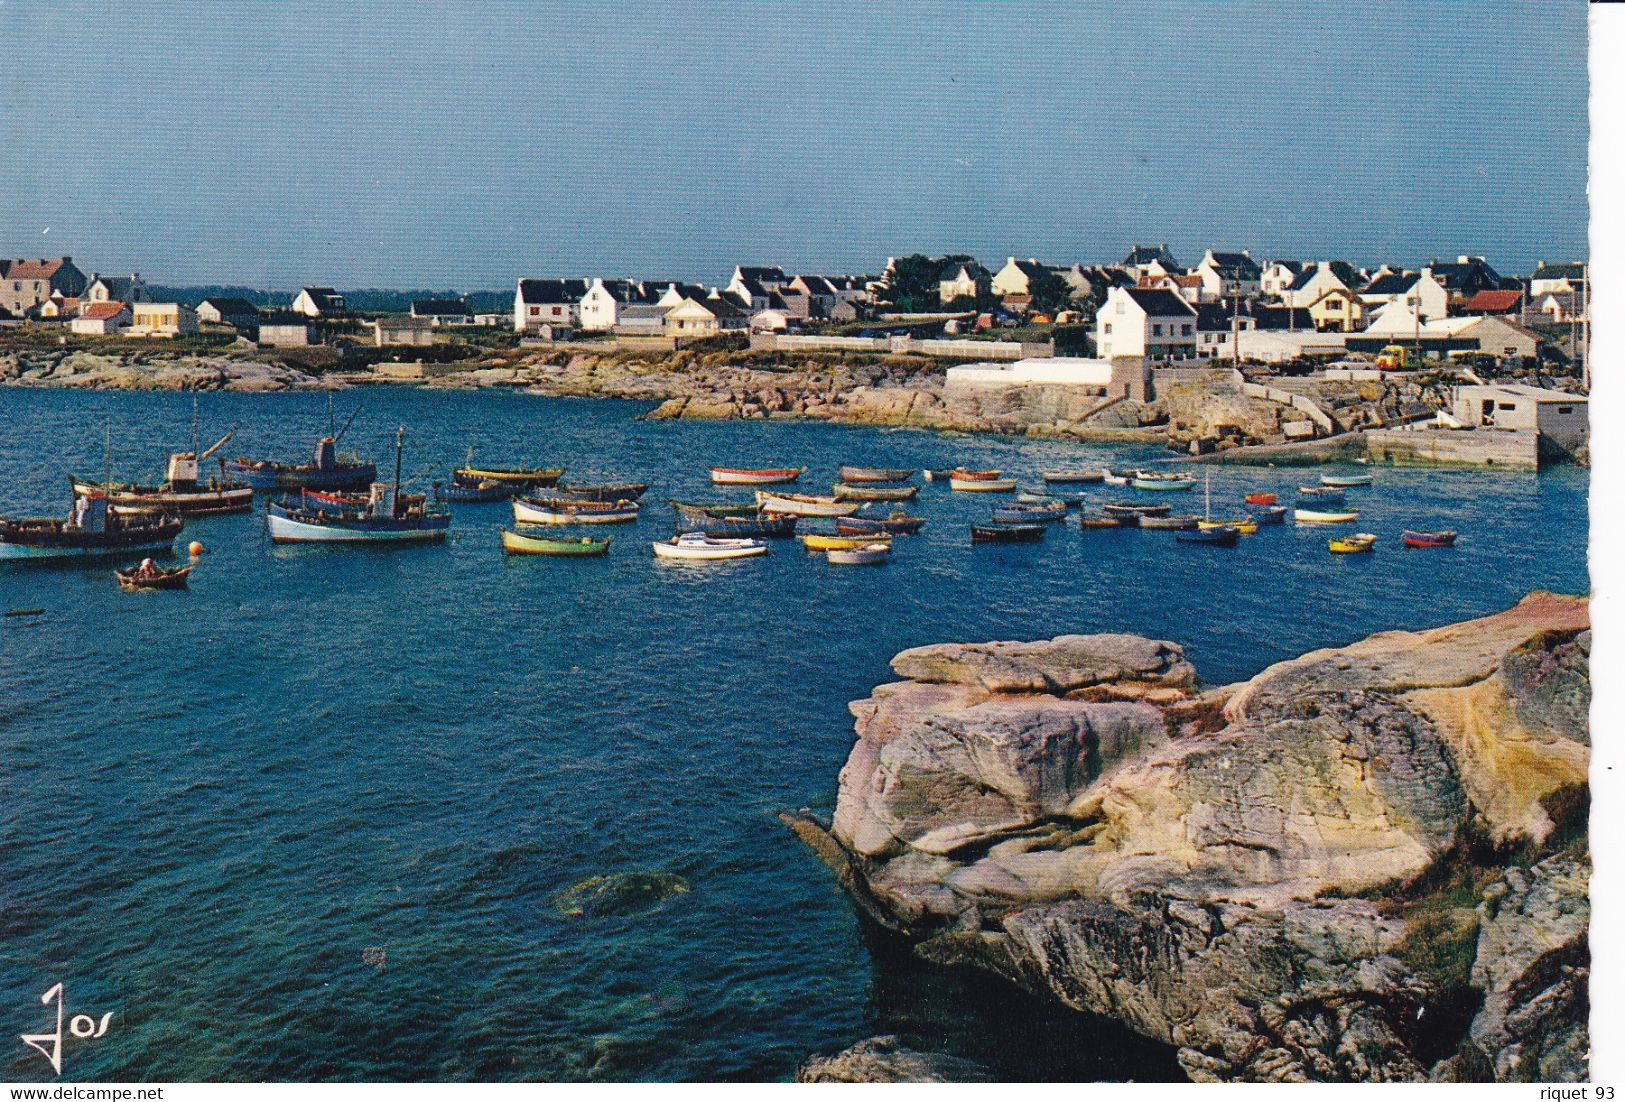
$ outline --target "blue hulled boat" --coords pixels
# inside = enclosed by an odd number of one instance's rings
[[[403,495],[400,491],[401,445],[404,431],[398,430],[394,481],[390,483],[373,482],[365,501],[352,501],[336,495],[300,493],[267,503],[267,526],[273,543],[418,543],[443,541],[451,520],[449,509],[428,505],[421,495]]]

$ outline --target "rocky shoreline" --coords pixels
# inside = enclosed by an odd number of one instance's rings
[[[1191,1079],[1217,1081],[1582,1081],[1587,1076],[1589,625],[1585,600],[1536,592],[1507,612],[1426,632],[1389,632],[1278,664],[1242,684],[1204,690],[1177,644],[1119,635],[916,648],[892,660],[900,679],[852,706],[859,738],[841,774],[833,821],[786,816],[869,918],[906,937],[924,960],[982,968],[1075,1009],[1111,1017],[1174,1048]],[[806,1075],[944,1073],[945,1067],[873,1044],[807,1067]]]

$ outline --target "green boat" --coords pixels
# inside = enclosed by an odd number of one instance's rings
[[[562,537],[549,537],[526,535],[504,529],[501,534],[502,547],[506,554],[524,554],[575,557],[586,557],[607,555],[613,537],[599,538],[584,536]]]

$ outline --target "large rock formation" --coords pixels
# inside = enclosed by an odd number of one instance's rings
[[[790,819],[872,918],[907,935],[926,959],[977,966],[1178,1047],[1181,1064],[1197,1080],[1579,1079],[1585,1075],[1587,875],[1584,824],[1588,756],[1589,628],[1583,600],[1535,593],[1510,611],[1419,633],[1390,632],[1273,666],[1246,683],[1204,692],[1176,644],[1115,635],[907,650],[892,663],[901,678],[853,705],[859,739],[841,775],[836,813],[827,827],[804,815]]]

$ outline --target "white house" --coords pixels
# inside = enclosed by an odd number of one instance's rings
[[[745,330],[748,326],[748,316],[742,308],[728,298],[716,297],[702,299],[688,298],[667,310],[663,317],[663,329],[669,336],[706,336],[728,331]]]
[[[346,306],[344,298],[331,287],[308,286],[303,288],[291,305],[291,310],[312,318],[336,316],[345,312]]]
[[[1256,319],[1249,310],[1236,311],[1232,303],[1215,302],[1197,306],[1198,353],[1204,358],[1217,359],[1232,359],[1236,353],[1238,333],[1247,333],[1256,327]]]
[[[580,323],[580,304],[589,289],[586,281],[579,279],[520,279],[517,283],[514,304],[514,330],[521,333],[538,328],[544,325],[574,327]]]
[[[1283,297],[1287,291],[1291,289],[1302,276],[1308,266],[1303,261],[1278,259],[1270,262],[1262,268],[1260,276],[1260,293],[1266,296],[1276,298]]]
[[[1195,270],[1201,279],[1203,299],[1210,301],[1237,297],[1248,298],[1258,295],[1261,287],[1261,270],[1248,251],[1234,252],[1217,252],[1209,248]]]
[[[129,306],[122,302],[101,301],[85,305],[80,314],[69,321],[70,331],[77,335],[112,335],[128,327],[132,318]]]
[[[1197,354],[1197,311],[1179,295],[1170,290],[1113,287],[1097,314],[1095,333],[1096,352],[1101,358],[1140,357],[1156,360],[1192,358]]]
[[[625,306],[642,300],[642,287],[631,280],[594,278],[585,294],[581,297],[578,312],[580,328],[591,331],[610,331],[618,324],[620,311]]]
[[[1330,261],[1322,261],[1317,263],[1312,271],[1305,270],[1293,284],[1282,296],[1283,303],[1292,307],[1306,307],[1330,290],[1353,290],[1337,272]]]
[[[1146,246],[1134,244],[1121,266],[1137,276],[1152,275],[1171,275],[1179,273],[1182,269],[1165,244]]]
[[[980,265],[974,262],[965,262],[946,270],[943,278],[939,280],[939,298],[941,303],[946,304],[960,297],[975,298],[987,275],[986,270]]]
[[[216,297],[203,300],[196,308],[198,321],[210,324],[230,325],[237,328],[248,328],[257,325],[260,319],[259,311],[252,303],[242,298],[230,297]]]
[[[1464,385],[1454,388],[1452,396],[1452,413],[1460,424],[1483,428],[1536,430],[1553,451],[1571,451],[1587,441],[1589,436],[1588,399],[1581,395],[1518,384],[1496,384],[1492,385]]]
[[[1001,297],[1031,295],[1031,283],[1046,271],[1047,266],[1031,258],[1023,260],[1010,256],[1004,266],[991,277],[991,292]]]
[[[782,290],[791,281],[782,268],[777,266],[742,266],[736,266],[728,286],[746,282],[759,284],[768,291]]]
[[[1529,277],[1528,287],[1530,300],[1549,294],[1568,294],[1576,292],[1586,285],[1588,276],[1586,263],[1577,262],[1549,265],[1542,259]]]
[[[131,304],[131,321],[128,331],[130,336],[173,337],[198,333],[198,315],[194,309],[184,304],[138,302]]]
[[[148,299],[147,286],[137,272],[127,277],[105,277],[93,272],[92,278],[81,297],[83,301],[92,303],[113,301],[128,303],[142,302]]]

